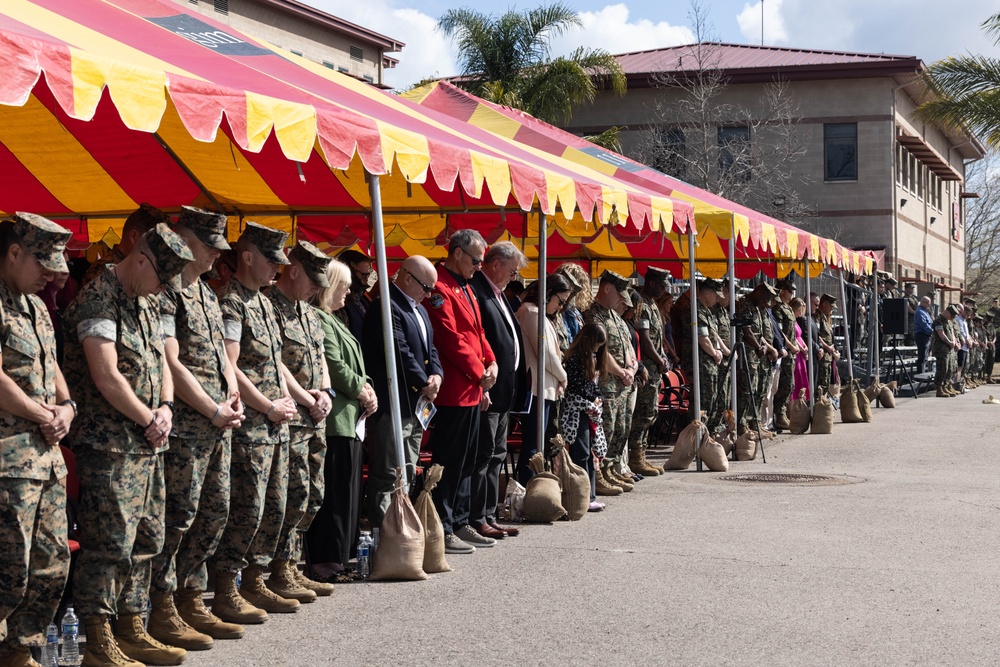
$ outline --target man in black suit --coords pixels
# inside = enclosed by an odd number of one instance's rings
[[[437,279],[437,271],[428,259],[418,256],[405,259],[390,288],[398,398],[400,406],[405,463],[408,479],[412,482],[418,460],[423,429],[416,415],[417,401],[423,396],[433,403],[440,388],[443,373],[433,338],[433,330],[426,311],[421,303],[431,291]],[[365,316],[361,341],[366,368],[371,378],[381,409],[371,418],[375,436],[369,443],[368,515],[373,528],[381,525],[395,480],[396,453],[392,432],[392,422],[389,410],[389,396],[380,301],[376,299]]]
[[[460,503],[456,509],[456,522],[465,524],[464,515],[468,515],[468,524],[484,536],[496,539],[517,535],[518,529],[511,527],[501,527],[497,522],[495,511],[499,500],[499,475],[507,454],[508,412],[522,408],[527,396],[525,354],[519,326],[503,292],[506,286],[528,262],[524,255],[511,241],[501,241],[491,246],[485,255],[481,271],[469,281],[479,302],[485,336],[494,353],[498,367],[497,382],[484,394],[477,447],[475,451],[475,469],[470,480],[462,482],[470,485],[470,503]]]

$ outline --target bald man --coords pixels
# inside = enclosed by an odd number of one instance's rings
[[[423,429],[416,415],[416,404],[422,396],[433,403],[440,388],[443,372],[434,342],[432,326],[422,302],[431,292],[438,278],[436,268],[425,257],[413,256],[405,259],[390,286],[390,310],[393,321],[394,349],[397,376],[396,383],[401,415],[405,465],[408,480],[412,482],[418,458]],[[362,348],[366,368],[370,376],[381,408],[371,419],[375,434],[369,453],[368,514],[372,527],[379,527],[389,504],[389,498],[395,478],[395,468],[399,466],[393,439],[389,402],[390,389],[387,377],[381,303],[378,297],[368,309],[363,324]]]

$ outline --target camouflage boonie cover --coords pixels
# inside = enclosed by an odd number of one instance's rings
[[[178,358],[181,364],[188,369],[213,401],[219,403],[226,399],[230,391],[224,375],[227,362],[224,341],[223,317],[218,298],[205,282],[200,279],[180,291],[166,290],[158,298],[164,336],[176,338],[178,345]],[[174,404],[172,437],[203,439],[214,430],[210,419],[179,399]]]
[[[325,353],[324,347],[325,333],[313,307],[306,302],[294,302],[288,299],[276,285],[264,289],[263,293],[271,300],[278,318],[282,339],[281,357],[286,367],[305,390],[322,389],[322,365]],[[304,406],[298,405],[298,415],[289,422],[289,426],[316,428],[321,425],[316,423],[309,414],[309,410]]]
[[[3,371],[31,399],[41,403],[54,404],[57,367],[54,330],[46,307],[37,296],[18,295],[12,292],[4,281],[0,280],[0,341]],[[18,478],[44,481],[49,479],[54,471],[59,479],[66,475],[66,468],[58,446],[45,444],[39,424],[0,410],[0,478]]]
[[[162,373],[164,363],[163,336],[158,309],[145,297],[129,297],[111,268],[106,267],[97,277],[83,288],[67,309],[64,318],[65,350],[64,373],[71,392],[78,404],[79,413],[73,424],[73,441],[75,445],[88,445],[98,450],[130,454],[147,454],[165,452],[167,445],[154,449],[144,435],[146,425],[136,424],[110,405],[97,388],[92,378],[84,353],[82,341],[91,336],[114,341],[117,355],[117,367],[140,402],[152,410],[157,408],[161,399]]]
[[[240,351],[237,365],[247,378],[264,396],[273,401],[284,397],[280,369],[282,341],[280,328],[272,302],[258,291],[250,290],[233,277],[222,295],[220,301],[224,324],[226,340],[239,341]],[[289,441],[288,423],[274,424],[263,414],[247,405],[246,418],[241,427],[234,430],[233,444],[259,445],[272,444]]]

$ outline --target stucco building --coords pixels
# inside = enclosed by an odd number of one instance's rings
[[[795,132],[805,151],[795,164],[808,181],[797,187],[798,198],[814,212],[824,229],[839,231],[838,238],[850,246],[885,250],[885,268],[904,280],[963,289],[965,282],[964,207],[966,162],[982,159],[985,147],[972,135],[919,122],[912,112],[929,93],[919,76],[924,67],[917,57],[850,53],[714,43],[699,45],[711,53],[712,68],[722,72],[727,84],[717,104],[746,110],[748,115],[718,124],[718,142],[768,140],[764,130],[752,137],[745,118],[765,117],[763,88],[776,80],[786,81],[786,93],[797,108]],[[628,94],[622,99],[603,91],[593,105],[577,108],[566,130],[590,135],[618,125],[625,154],[638,158],[640,143],[648,140],[651,131],[658,132],[684,150],[685,127],[671,102],[681,89],[662,86],[664,77],[679,79],[693,76],[705,60],[694,57],[695,45],[623,54],[617,57],[628,77]]]
[[[330,68],[385,89],[384,70],[395,67],[398,61],[386,54],[402,51],[404,43],[326,13],[295,0],[173,0],[178,4],[194,9],[255,38],[272,44]]]

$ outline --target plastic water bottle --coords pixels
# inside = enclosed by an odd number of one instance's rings
[[[62,638],[62,646],[59,664],[64,665],[76,665],[80,664],[79,648],[79,620],[75,614],[72,606],[68,606],[61,622]]]
[[[240,588],[242,583],[242,570],[240,569],[241,570],[237,570],[236,574],[235,581],[237,588]]]
[[[54,623],[50,623],[46,630],[46,642],[42,649],[41,654],[40,663],[45,667],[58,667],[59,639],[59,630]]]
[[[371,562],[371,546],[373,543],[371,536],[367,531],[362,531],[360,535],[357,547],[357,566],[359,575],[362,579],[366,579],[370,576]]]

